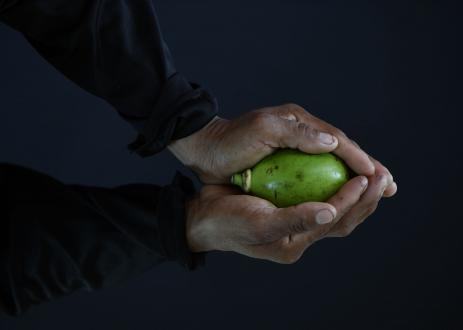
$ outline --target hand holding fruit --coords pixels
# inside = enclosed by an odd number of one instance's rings
[[[303,253],[310,245],[327,236],[334,236],[338,230],[340,236],[352,229],[344,226],[340,219],[357,203],[366,187],[367,179],[362,176],[357,176],[346,183],[337,193],[325,203],[317,202],[308,202],[285,208],[277,208],[271,203],[263,199],[248,195],[243,195],[240,189],[232,186],[218,185],[207,185],[201,190],[200,194],[187,203],[187,235],[190,247],[193,252],[200,252],[216,250],[225,251],[233,251],[247,256],[274,261],[280,263],[292,263],[298,260]]]
[[[279,106],[264,108],[249,112],[233,120],[228,120],[217,117],[199,131],[185,138],[174,141],[169,145],[169,149],[181,162],[195,171],[201,181],[206,184],[228,184],[231,176],[236,173],[252,167],[262,159],[280,148],[288,148],[297,149],[303,152],[315,154],[331,152],[343,159],[350,168],[359,175],[372,176],[379,170],[387,176],[388,186],[384,192],[385,197],[391,196],[395,193],[396,187],[388,170],[381,165],[375,162],[340,130],[312,115],[296,104],[287,104]]]
[[[376,208],[381,197],[389,197],[395,194],[397,187],[387,168],[367,154],[341,131],[307,112],[297,105],[290,104],[281,106],[256,110],[230,121],[216,117],[201,130],[185,138],[172,142],[169,148],[178,159],[195,171],[204,184],[228,184],[232,175],[252,167],[265,157],[282,148],[297,149],[305,153],[318,154],[330,152],[343,160],[352,171],[359,175],[344,184],[336,194],[323,203],[317,202],[307,202],[285,208],[278,208],[269,201],[245,194],[236,187],[218,185],[204,187],[200,194],[187,204],[187,235],[191,249],[196,252],[214,250],[234,251],[250,256],[287,263],[297,260],[306,248],[323,237],[337,237],[347,235],[369,216]],[[316,215],[322,208],[334,214],[335,219],[323,225],[322,216],[317,219]],[[366,185],[361,185],[360,181],[366,181]]]

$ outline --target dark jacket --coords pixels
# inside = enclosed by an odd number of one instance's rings
[[[195,193],[192,181],[178,173],[170,185],[163,187],[145,184],[135,184],[112,188],[103,188],[64,184],[46,175],[24,168],[8,164],[0,164],[0,310],[9,314],[17,315],[33,305],[83,289],[94,290],[135,276],[166,260],[176,260],[190,270],[201,261],[200,255],[189,252],[185,235],[185,202]],[[129,148],[145,158],[164,149],[170,141],[190,135],[206,125],[218,113],[215,99],[198,85],[188,82],[175,68],[169,51],[162,37],[152,2],[148,0],[36,0],[32,1],[0,0],[0,20],[22,33],[41,55],[66,76],[87,91],[109,102],[138,132],[138,138],[130,144]]]

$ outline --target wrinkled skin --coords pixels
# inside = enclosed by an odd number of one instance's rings
[[[198,198],[191,201],[189,209],[191,213],[187,231],[190,245],[195,252],[213,250],[232,251],[248,256],[286,264],[296,262],[308,247],[324,237],[337,236],[345,236],[362,221],[342,221],[349,211],[360,199],[366,187],[360,180],[365,177],[357,176],[344,185],[337,194],[325,203],[315,202],[304,203],[285,208],[278,208],[266,200],[243,194],[238,188],[222,185],[213,185],[205,186]],[[334,216],[330,222],[322,224],[316,223],[316,214],[322,210],[329,210]],[[375,184],[373,190],[381,189],[379,185]]]
[[[206,184],[201,193],[187,204],[187,235],[192,251],[228,250],[254,257],[281,262],[297,260],[305,249],[316,241],[324,237],[337,237],[346,236],[376,210],[380,197],[391,197],[396,193],[397,187],[388,169],[364,151],[342,131],[312,115],[293,103],[280,106],[260,109],[249,112],[233,120],[227,120],[217,117],[202,129],[188,137],[172,142],[168,148],[180,161],[194,170],[202,182]],[[239,189],[221,185],[228,183],[231,175],[252,166],[278,148],[293,148],[309,153],[332,152],[344,160],[350,168],[359,175],[351,180],[334,196],[326,203],[304,203],[294,207],[279,209],[267,201],[254,197],[242,194]],[[315,213],[321,205],[337,214],[335,219],[328,224],[313,226],[308,224],[316,224]],[[355,186],[364,175],[368,180],[367,188],[362,194]],[[287,226],[295,221],[307,221],[302,224],[293,226],[298,232],[290,231]],[[323,133],[329,133],[328,139],[322,139]],[[252,237],[260,238],[252,241]],[[266,226],[261,224],[269,222]]]

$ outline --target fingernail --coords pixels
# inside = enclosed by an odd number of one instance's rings
[[[370,167],[369,165],[370,169],[370,173],[373,175],[374,173],[375,175],[376,169],[373,163],[371,161],[370,163]]]
[[[326,133],[321,132],[319,136],[320,141],[325,144],[330,145],[334,143],[335,141],[333,135]]]
[[[316,216],[316,222],[321,225],[324,224],[330,223],[334,218],[333,214],[328,209],[324,209],[324,210],[319,211]]]
[[[362,187],[365,189],[368,183],[368,179],[364,176],[361,176],[360,182]]]

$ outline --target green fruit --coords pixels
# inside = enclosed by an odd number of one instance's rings
[[[231,183],[239,186],[246,192],[269,201],[279,207],[285,207],[305,202],[324,202],[336,193],[350,178],[353,173],[340,158],[331,153],[317,154],[308,154],[292,149],[281,149],[263,159],[252,168],[233,175],[231,179]]]

